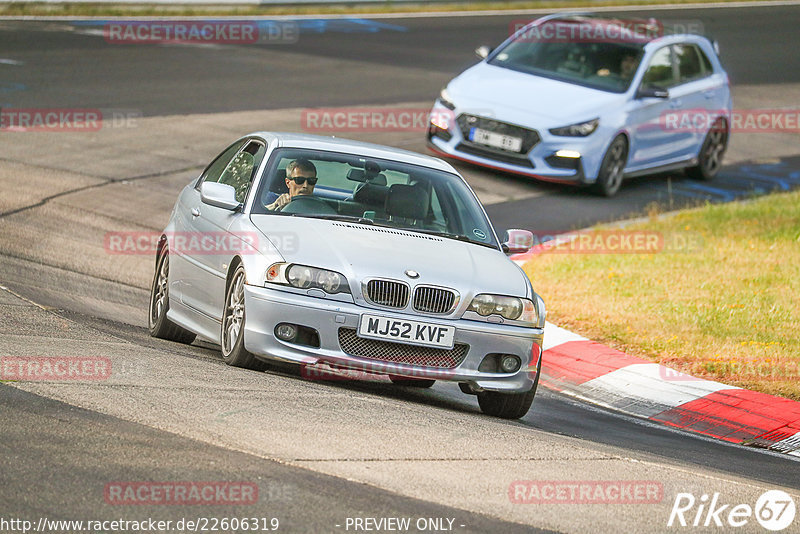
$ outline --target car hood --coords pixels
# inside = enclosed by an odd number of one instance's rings
[[[459,111],[492,117],[502,121],[537,127],[557,127],[596,118],[606,106],[622,105],[626,98],[624,94],[612,93],[500,67],[481,62],[462,73],[448,84],[447,88]]]
[[[346,276],[355,296],[362,280],[374,277],[402,280],[412,285],[421,284],[437,285],[456,289],[464,300],[478,293],[490,293],[529,297],[528,282],[523,272],[499,250],[447,238],[382,227],[319,219],[273,215],[251,215],[252,222],[276,247],[286,262],[335,270]],[[418,272],[420,277],[413,280],[405,274],[406,269]]]

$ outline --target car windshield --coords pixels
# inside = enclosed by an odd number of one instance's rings
[[[647,33],[642,34],[635,29],[627,30],[616,22],[585,20],[567,20],[549,21],[521,29],[508,44],[497,52],[488,62],[493,65],[611,92],[622,93],[628,89],[643,55],[643,47],[649,38]]]
[[[325,151],[283,148],[276,151],[270,159],[260,183],[252,212],[256,213],[332,219],[432,234],[498,248],[491,226],[475,196],[461,178],[453,174],[428,168],[393,161]],[[309,195],[309,181],[304,188],[298,195],[298,180],[287,180],[287,167],[291,176],[317,177]],[[289,195],[290,186],[296,191],[290,202],[281,205],[281,195]]]

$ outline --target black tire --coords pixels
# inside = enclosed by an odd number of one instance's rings
[[[724,119],[718,118],[707,133],[698,155],[698,165],[686,169],[686,174],[691,178],[708,181],[713,179],[718,173],[721,167],[723,156],[727,148],[728,138],[729,137],[727,123]]]
[[[165,245],[158,257],[151,290],[148,318],[149,331],[151,336],[172,341],[188,344],[192,343],[196,337],[195,333],[185,329],[169,320],[166,316],[169,309],[169,252]]]
[[[612,197],[617,193],[622,183],[624,176],[624,169],[627,163],[628,149],[628,145],[625,136],[619,135],[611,143],[602,161],[595,184],[593,186],[593,190],[598,194],[607,197]]]
[[[480,392],[477,394],[479,406],[484,414],[505,419],[518,419],[526,415],[531,406],[537,390],[538,386],[541,369],[541,356],[537,365],[537,373],[532,387],[528,392],[511,394],[489,391]]]
[[[390,375],[389,377],[392,383],[395,385],[403,387],[428,388],[432,387],[435,384],[436,380],[430,379],[425,379],[411,378],[401,377]]]
[[[222,357],[225,363],[232,366],[258,371],[263,371],[268,368],[267,363],[258,359],[244,347],[244,329],[246,317],[244,303],[244,289],[245,271],[242,265],[238,264],[226,287],[220,336]]]

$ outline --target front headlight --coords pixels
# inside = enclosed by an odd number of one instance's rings
[[[350,293],[350,289],[346,277],[337,272],[304,265],[280,263],[276,263],[269,267],[266,274],[266,282],[290,286],[300,289],[321,289],[329,294]]]
[[[484,294],[480,294],[473,298],[468,308],[468,311],[473,311],[478,314],[485,317],[492,315],[499,315],[505,319],[529,323],[535,326],[538,322],[538,317],[534,303],[528,299],[498,295]]]
[[[550,133],[557,136],[580,137],[588,136],[596,130],[599,124],[599,119],[594,119],[592,120],[563,127],[555,128],[549,130]]]
[[[452,98],[447,90],[447,88],[443,88],[440,93],[439,98],[440,103],[445,107],[451,110],[455,110],[455,105]]]

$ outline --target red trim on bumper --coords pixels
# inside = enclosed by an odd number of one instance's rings
[[[491,169],[497,170],[511,174],[515,174],[538,179],[539,180],[554,183],[573,185],[582,185],[574,180],[553,178],[525,172],[523,171],[511,170],[485,163],[475,161],[441,151],[432,144],[428,142],[428,149],[432,152],[443,157],[450,158]]]

